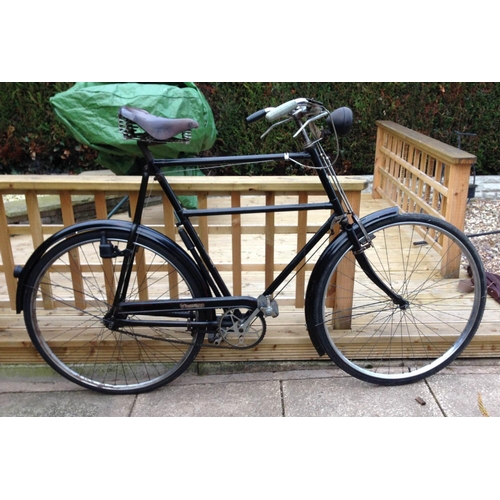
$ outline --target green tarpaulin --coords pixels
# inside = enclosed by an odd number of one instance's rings
[[[202,151],[209,149],[214,144],[217,133],[212,112],[208,103],[198,88],[192,82],[176,83],[100,83],[80,82],[66,91],[55,95],[50,100],[57,117],[77,141],[98,151],[98,164],[118,175],[130,175],[138,173],[137,160],[142,161],[142,155],[134,141],[124,139],[118,128],[118,109],[125,105],[143,109],[152,114],[169,118],[192,118],[198,122],[200,128],[192,130],[192,137],[189,143],[170,143],[150,147],[154,156],[160,158],[177,158],[181,156],[196,156]],[[203,175],[197,170],[181,170],[177,169],[164,172],[168,175]]]

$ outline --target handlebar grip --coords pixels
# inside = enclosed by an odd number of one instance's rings
[[[266,119],[269,121],[273,121],[287,114],[292,111],[300,104],[307,102],[307,99],[301,98],[295,99],[282,104],[275,108],[269,111],[266,115]]]
[[[246,118],[246,121],[248,124],[253,123],[261,119],[266,115],[267,111],[266,109],[262,109],[256,112],[255,112]]]

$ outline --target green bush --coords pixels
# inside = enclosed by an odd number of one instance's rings
[[[70,136],[55,118],[49,100],[51,96],[70,87],[73,83],[17,83],[0,83],[0,173],[41,173],[45,174],[56,173],[78,173],[83,170],[97,168],[95,160],[97,156],[96,152],[80,144]]]
[[[463,137],[462,148],[478,157],[478,173],[500,174],[500,152],[498,146],[497,132],[500,121],[500,83],[257,83],[213,83],[202,87],[214,111],[220,137],[212,150],[214,154],[263,152],[288,150],[294,146],[289,131],[282,128],[260,140],[259,136],[266,124],[259,122],[248,127],[243,120],[249,114],[264,107],[277,105],[293,97],[312,97],[322,102],[331,110],[341,106],[349,106],[353,110],[355,122],[352,132],[346,137],[341,139],[342,172],[358,174],[371,174],[373,169],[377,120],[390,120],[423,133],[453,146],[457,146],[457,136],[454,131],[476,133],[477,137]]]
[[[301,146],[291,138],[292,125],[277,128],[263,139],[259,136],[267,129],[264,120],[247,126],[245,119],[250,113],[265,107],[274,106],[296,97],[312,97],[322,102],[331,110],[341,106],[350,106],[354,112],[355,122],[351,135],[341,139],[341,161],[338,166],[340,173],[371,174],[373,169],[377,120],[391,120],[452,145],[457,146],[457,137],[454,131],[476,133],[477,137],[463,137],[462,148],[478,156],[478,174],[500,174],[500,154],[497,137],[500,120],[500,83],[284,83],[197,83],[213,109],[219,137],[212,149],[204,154],[212,156],[297,151]],[[49,97],[68,88],[72,83],[0,83],[0,173],[39,173],[79,172],[90,168],[97,168],[95,152],[83,147],[73,140],[55,119],[49,104]],[[296,165],[259,164],[248,166],[227,167],[217,170],[221,174],[251,174],[255,175],[284,174],[308,174]],[[330,140],[326,145],[327,151],[334,153],[334,141]]]

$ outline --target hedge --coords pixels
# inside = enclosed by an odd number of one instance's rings
[[[462,137],[462,148],[478,157],[477,174],[500,174],[500,152],[497,139],[500,122],[500,83],[300,83],[280,82],[258,83],[201,83],[197,84],[206,97],[213,110],[218,130],[218,137],[214,147],[203,155],[224,155],[278,152],[297,150],[300,146],[291,137],[291,125],[277,128],[263,139],[259,137],[266,129],[266,123],[245,124],[245,117],[258,109],[276,105],[295,97],[312,97],[322,102],[330,109],[348,105],[354,112],[355,122],[351,134],[341,140],[341,154],[340,173],[370,174],[373,168],[376,127],[375,122],[380,119],[391,120],[452,145],[457,145],[456,131],[477,134]],[[83,170],[99,168],[96,164],[96,153],[73,140],[55,119],[49,103],[49,97],[70,87],[72,83],[11,83],[0,83],[0,173],[42,173],[79,172]],[[295,166],[253,165],[218,169],[219,174],[269,174],[286,173],[300,175],[310,173]],[[329,141],[326,148],[333,153],[334,141]]]

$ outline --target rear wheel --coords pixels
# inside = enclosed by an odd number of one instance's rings
[[[79,385],[101,392],[122,394],[143,392],[155,389],[173,380],[186,370],[198,353],[204,338],[204,331],[187,329],[186,313],[177,318],[178,325],[148,327],[143,325],[114,327],[105,319],[112,305],[124,258],[115,252],[113,257],[102,258],[100,250],[102,230],[73,236],[63,241],[46,253],[34,268],[25,287],[24,302],[24,317],[31,340],[44,359],[60,374]],[[179,256],[148,237],[139,235],[135,244],[134,260],[126,301],[148,301],[172,299],[185,299],[205,295],[200,279]],[[125,231],[107,229],[106,242],[120,250],[125,249],[129,233]],[[137,316],[126,319],[162,321],[162,316]],[[203,320],[208,313],[201,311],[192,314],[192,319]]]
[[[419,214],[403,214],[369,224],[366,228],[373,241],[365,254],[375,272],[392,291],[404,300],[397,304],[367,277],[358,264],[348,240],[335,252],[322,259],[312,275],[307,296],[306,314],[309,331],[316,331],[320,342],[331,359],[348,373],[365,381],[385,385],[395,385],[415,382],[433,374],[445,367],[461,353],[473,337],[480,323],[485,306],[486,288],[482,263],[474,247],[463,233],[444,221]]]

